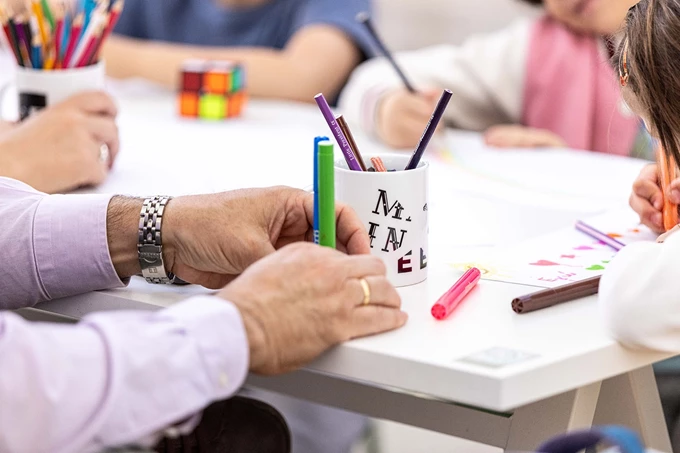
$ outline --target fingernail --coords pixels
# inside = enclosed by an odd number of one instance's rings
[[[408,314],[407,313],[402,311],[400,314],[400,320],[402,325],[403,325],[407,322],[408,318]]]
[[[663,221],[661,213],[656,213],[652,216],[652,220],[654,224],[654,225],[661,226]]]
[[[676,204],[680,204],[680,190],[676,189],[674,189],[670,191],[670,198],[669,196],[670,201]]]

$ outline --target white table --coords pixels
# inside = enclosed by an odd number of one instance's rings
[[[572,224],[575,219],[625,203],[630,184],[643,162],[586,153],[505,151],[501,154],[484,149],[476,135],[452,133],[446,145],[454,154],[455,164],[446,163],[447,152],[431,151],[431,270],[426,283],[400,290],[410,321],[400,331],[342,344],[299,372],[276,378],[248,377],[249,385],[510,449],[529,450],[551,435],[596,422],[622,422],[639,429],[651,447],[670,452],[670,446],[650,365],[669,355],[626,350],[607,337],[600,323],[595,297],[522,316],[515,315],[510,308],[510,299],[535,289],[510,284],[484,281],[458,312],[444,322],[437,322],[429,315],[429,306],[458,278],[456,271],[439,264],[445,257],[439,255],[452,246],[496,245],[514,242]],[[165,92],[132,92],[127,87],[122,95],[120,125],[123,149],[113,175],[98,191],[140,195],[157,193],[184,194],[280,184],[304,187],[311,182],[311,138],[329,131],[315,107],[272,103],[252,103],[245,118],[224,123],[203,123],[176,119],[174,99]],[[135,280],[127,289],[89,294],[42,304],[40,310],[76,318],[91,312],[116,309],[158,309],[204,289],[152,287]],[[462,358],[497,346],[532,355],[519,363],[496,368],[466,363]],[[358,140],[364,153],[382,149],[361,135]]]

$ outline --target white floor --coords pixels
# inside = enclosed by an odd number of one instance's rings
[[[377,431],[379,442],[379,453],[501,453],[502,449],[444,435],[391,422],[378,421],[377,426]],[[375,453],[363,447],[356,449],[354,453]]]

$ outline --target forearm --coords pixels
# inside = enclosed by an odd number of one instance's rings
[[[250,96],[306,102],[312,102],[315,94],[322,92],[329,98],[334,98],[359,58],[358,51],[349,57],[351,62],[343,62],[341,57],[337,66],[318,58],[309,58],[305,55],[301,55],[294,50],[279,50],[262,48],[216,47],[199,47],[142,41],[119,37],[111,37],[104,50],[108,73],[115,78],[141,77],[172,88],[178,87],[181,66],[184,61],[191,58],[236,61],[243,63],[247,70],[247,88]],[[347,49],[339,49],[339,53]]]
[[[244,380],[248,365],[247,341],[240,315],[234,306],[216,298],[204,296],[196,298],[163,311],[102,313],[85,318],[80,325],[31,324],[12,314],[0,314],[0,370],[12,370],[0,374],[0,449],[3,453],[40,452],[100,451],[113,446],[129,445],[141,440],[148,445],[167,427],[191,417],[213,401],[226,398],[236,392]],[[26,404],[25,395],[30,395],[31,404]]]

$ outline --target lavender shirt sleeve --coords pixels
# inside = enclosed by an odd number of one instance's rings
[[[121,312],[96,314],[85,318],[79,325],[31,324],[1,309],[24,307],[48,299],[122,285],[110,261],[106,235],[106,213],[110,196],[46,196],[17,181],[0,177],[0,348],[0,452],[95,452],[111,446],[131,444],[144,439],[148,445],[168,426],[194,416],[212,401],[226,398],[236,392],[245,379],[249,362],[247,338],[240,314],[234,305],[213,297],[201,296],[159,312]]]
[[[4,453],[43,452],[97,452],[109,447],[134,444],[143,439],[142,446],[148,446],[155,441],[165,428],[195,415],[211,402],[229,397],[242,385],[248,369],[248,352],[246,336],[240,315],[234,305],[214,297],[200,296],[158,312],[108,312],[85,317],[79,325],[54,325],[29,323],[10,313],[0,313],[0,451]]]
[[[0,247],[2,259],[0,263],[0,309],[12,309],[30,306],[43,301],[96,290],[119,287],[123,285],[116,273],[109,255],[106,228],[106,217],[110,196],[98,195],[45,195],[20,182],[6,178],[0,178]]]

